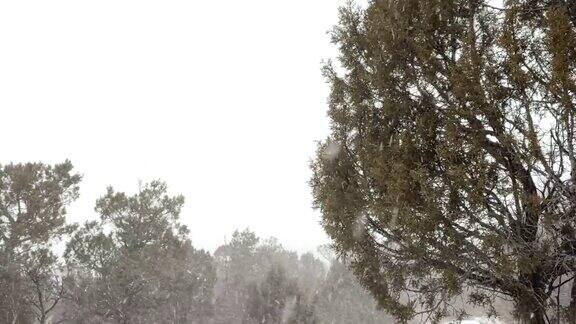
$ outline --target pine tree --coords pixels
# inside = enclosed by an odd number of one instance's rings
[[[49,316],[61,299],[63,291],[60,279],[57,273],[58,267],[57,259],[52,250],[53,244],[71,232],[75,228],[65,223],[66,207],[77,198],[81,176],[72,172],[72,164],[67,161],[53,166],[40,163],[10,164],[0,168],[0,322],[11,323],[30,322],[34,319],[41,323],[45,323]]]
[[[109,188],[107,194],[96,202],[96,210],[101,216],[100,221],[88,222],[75,233],[68,245],[65,255],[67,261],[73,271],[67,279],[74,293],[69,299],[74,305],[68,307],[79,311],[71,315],[78,321],[96,318],[123,323],[200,323],[212,314],[212,298],[215,274],[211,256],[207,253],[193,248],[188,237],[189,230],[178,222],[179,216],[184,200],[182,196],[169,197],[165,183],[154,181],[142,188],[136,195],[128,196]]]

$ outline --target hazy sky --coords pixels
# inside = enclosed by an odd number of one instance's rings
[[[345,1],[325,0],[128,1],[116,0],[80,1],[2,1],[0,5],[0,163],[35,161],[54,163],[69,158],[84,177],[81,187],[81,198],[68,210],[71,221],[82,221],[96,217],[93,208],[95,199],[103,195],[108,184],[132,194],[138,187],[138,180],[165,179],[173,193],[181,193],[187,198],[181,221],[189,226],[194,245],[212,250],[229,238],[234,229],[249,227],[262,237],[275,236],[288,247],[304,252],[328,241],[319,224],[319,214],[311,208],[308,164],[315,151],[315,142],[328,134],[326,103],[328,88],[320,74],[321,60],[337,54],[326,33],[337,20],[337,8]]]

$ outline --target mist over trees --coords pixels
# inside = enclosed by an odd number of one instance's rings
[[[391,318],[376,308],[377,304],[327,246],[321,249],[323,257],[311,253],[301,254],[287,250],[275,238],[261,239],[249,230],[238,231],[212,254],[191,245],[188,228],[179,222],[185,197],[169,194],[166,183],[155,181],[141,185],[135,194],[126,194],[109,187],[94,205],[99,218],[80,225],[66,223],[66,207],[78,197],[81,176],[74,172],[70,161],[52,166],[40,163],[10,164],[0,168],[0,323],[272,323],[383,323]],[[65,243],[65,250],[59,254],[54,247],[56,243]]]
[[[328,100],[330,133],[319,145],[310,166],[312,195],[331,243],[305,255],[289,250],[274,238],[261,238],[249,230],[240,229],[212,253],[195,247],[188,228],[181,221],[184,196],[170,194],[167,184],[159,180],[143,184],[133,193],[118,192],[109,186],[95,203],[96,218],[77,225],[67,222],[67,208],[78,198],[81,179],[69,160],[59,164],[29,163],[0,165],[0,324],[55,323],[230,323],[253,324],[292,323],[442,323],[480,315],[522,323],[576,323],[576,0],[370,0],[364,8],[350,2],[340,9],[340,20],[330,34],[339,52],[337,60],[327,62],[322,70],[331,90]]]
[[[491,316],[502,299],[513,300],[519,321],[531,323],[552,323],[576,320],[575,250],[576,158],[575,150],[576,34],[576,5],[574,1],[523,0],[503,1],[466,0],[462,1],[380,0],[370,2],[365,9],[350,5],[341,9],[340,22],[332,32],[333,41],[339,48],[339,61],[325,65],[325,75],[332,88],[329,103],[331,134],[320,146],[312,167],[314,175],[311,181],[317,207],[322,211],[324,228],[333,240],[336,251],[350,261],[355,274],[384,308],[402,322],[425,314],[430,321],[465,314],[471,305],[481,306]],[[466,303],[456,303],[463,295],[467,296]]]

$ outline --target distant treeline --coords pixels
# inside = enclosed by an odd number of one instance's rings
[[[100,218],[80,225],[66,223],[66,207],[78,197],[81,176],[73,172],[72,164],[68,161],[53,166],[40,163],[12,164],[0,167],[0,323],[376,323],[389,322],[390,318],[378,310],[370,295],[361,287],[342,261],[335,257],[328,247],[320,248],[324,261],[309,253],[303,255],[287,250],[275,239],[262,240],[249,230],[236,231],[229,242],[219,247],[213,255],[193,247],[189,238],[189,230],[178,221],[185,198],[167,194],[167,185],[158,180],[144,185],[133,195],[117,192],[111,186],[94,207]],[[55,255],[54,246],[57,242],[66,242],[64,255]]]

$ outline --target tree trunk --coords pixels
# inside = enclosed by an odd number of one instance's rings
[[[531,271],[520,276],[519,280],[523,287],[517,291],[516,300],[516,309],[520,322],[526,324],[543,324],[547,323],[547,315],[546,317],[547,306],[546,302],[549,296],[546,293],[546,287],[547,285],[545,280],[546,276],[542,270],[542,266],[536,266]]]
[[[530,322],[530,324],[544,324],[546,323],[544,311],[541,309],[539,309],[534,312]]]
[[[568,311],[569,323],[574,324],[576,324],[576,281],[572,281],[571,295],[571,299]]]
[[[528,287],[531,287],[530,292],[526,292],[517,299],[517,310],[520,318],[519,319],[522,324],[543,324],[547,323],[546,318],[546,308],[545,301],[547,297],[544,292],[541,276],[537,273],[534,273],[526,277],[529,281]]]
[[[530,310],[526,309],[522,310],[519,315],[520,315],[520,323],[525,324],[546,324],[545,311],[539,307],[538,308]]]

